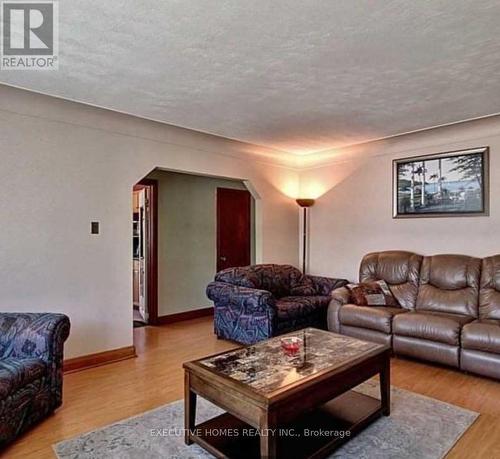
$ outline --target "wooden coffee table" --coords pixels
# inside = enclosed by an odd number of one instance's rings
[[[196,443],[217,457],[250,458],[324,457],[382,415],[390,415],[390,347],[311,328],[283,336],[298,336],[304,343],[296,355],[286,355],[281,346],[281,336],[253,345],[184,364],[185,374],[185,444]],[[195,426],[197,394],[223,409],[225,413]],[[380,400],[350,389],[378,374],[380,375]]]

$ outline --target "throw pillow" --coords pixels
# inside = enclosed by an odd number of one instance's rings
[[[363,306],[392,306],[397,307],[399,305],[396,299],[393,295],[386,282],[382,280],[374,281],[355,284],[348,284],[347,287],[349,290],[351,295],[351,299],[356,305]]]

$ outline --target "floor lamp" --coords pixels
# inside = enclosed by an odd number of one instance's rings
[[[302,270],[305,275],[306,271],[307,246],[307,238],[308,232],[307,234],[308,222],[308,208],[314,205],[315,201],[314,199],[296,199],[297,204],[303,209],[303,241],[302,266]]]

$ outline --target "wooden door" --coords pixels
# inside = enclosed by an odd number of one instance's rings
[[[217,271],[230,267],[245,266],[251,264],[251,194],[246,190],[240,190],[224,188],[217,188]]]

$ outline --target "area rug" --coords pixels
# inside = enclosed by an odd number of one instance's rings
[[[329,456],[331,458],[360,459],[439,459],[444,457],[447,453],[478,417],[478,413],[404,390],[392,386],[392,409],[390,417],[382,417]],[[183,400],[172,403],[80,436],[54,445],[54,450],[60,459],[96,459],[100,458],[123,459],[161,459],[174,458],[197,459],[214,457],[196,445],[186,446],[183,440]],[[220,414],[221,410],[199,397],[197,413],[197,422],[201,422]],[[370,380],[355,389],[361,393],[378,397],[378,382]]]

